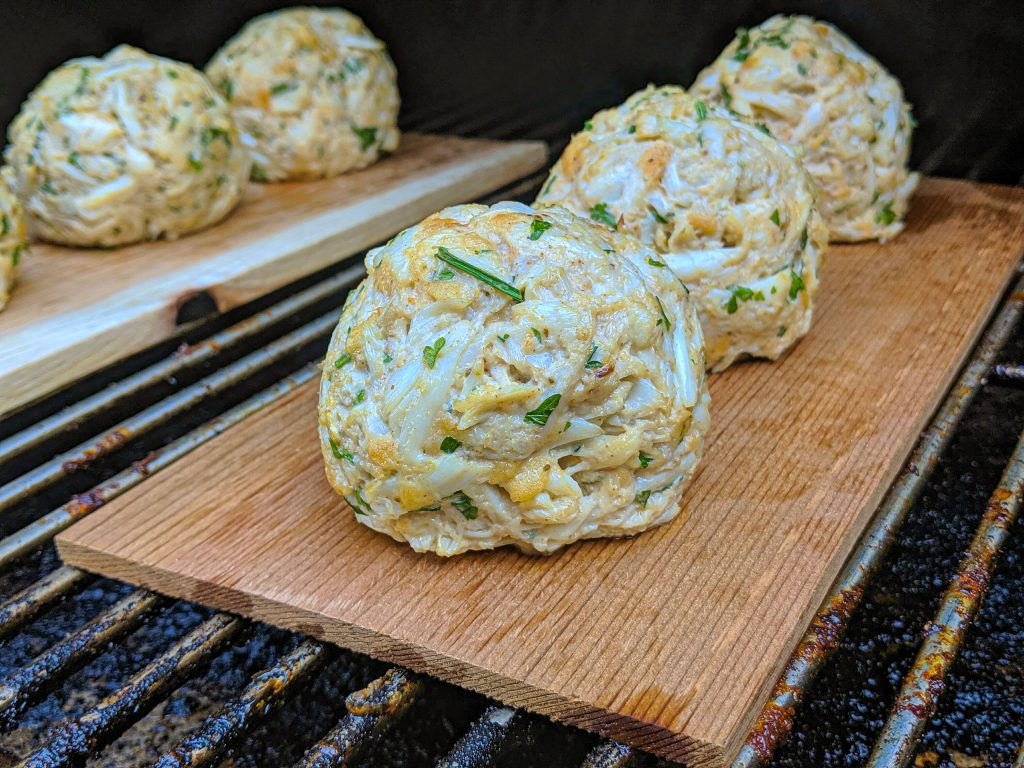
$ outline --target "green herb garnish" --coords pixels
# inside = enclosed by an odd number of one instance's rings
[[[447,454],[452,454],[460,447],[461,443],[460,441],[450,436],[445,436],[440,444],[440,450]]]
[[[11,227],[9,218],[7,213],[0,215],[0,236],[6,236],[10,231]]]
[[[695,111],[698,122],[704,121],[708,116],[708,109],[706,103],[700,99],[695,102]]]
[[[805,77],[808,73],[808,70],[802,62],[798,62],[796,67],[799,74]]]
[[[667,266],[665,263],[655,259],[651,257],[648,257],[646,262],[655,267],[663,268]]]
[[[499,341],[503,343],[507,341],[510,336],[510,334],[506,333],[501,335],[496,336],[496,337]]]
[[[598,349],[598,345],[594,344],[593,343],[591,351],[585,364],[585,368],[598,368],[603,365],[602,361],[594,359]]]
[[[201,141],[203,146],[207,146],[213,141],[217,139],[222,139],[229,148],[232,144],[230,135],[226,130],[215,127],[209,127],[204,129],[201,134]]]
[[[590,218],[598,222],[605,224],[613,229],[617,229],[617,220],[609,210],[606,203],[599,203],[590,208]]]
[[[670,331],[671,327],[671,324],[667,315],[664,309],[664,307],[659,297],[655,296],[661,316],[661,320],[657,321],[656,325],[664,324],[666,331]]]
[[[453,507],[462,514],[465,519],[470,520],[476,519],[478,514],[478,509],[474,504],[470,497],[460,490],[450,497]]]
[[[454,255],[451,251],[444,247],[439,247],[435,257],[455,268],[483,282],[510,297],[517,302],[522,302],[524,298],[522,291],[502,280]]]
[[[253,164],[251,168],[251,177],[259,182],[267,182],[269,178],[265,170],[259,164]]]
[[[769,218],[775,225],[781,228],[781,223],[779,209],[775,208]]]
[[[543,338],[541,332],[537,329],[531,327],[531,331],[534,336],[539,344],[543,344]]]
[[[645,507],[652,492],[651,490],[645,490],[637,493],[634,500],[643,507]]]
[[[720,85],[720,94],[724,104],[727,109],[731,111],[732,98],[731,94],[724,83]]]
[[[355,399],[355,403],[358,404],[362,403],[365,399],[366,394],[365,389],[360,389],[356,394]]]
[[[190,167],[195,171],[200,171],[203,169],[204,165],[200,159],[194,153],[190,153],[188,157],[188,162]]]
[[[81,169],[80,158],[78,151],[72,151],[69,155],[69,163],[74,167]]]
[[[780,338],[784,336],[788,329],[786,325],[782,325],[777,328],[776,336]]]
[[[876,217],[876,222],[883,225],[889,225],[896,219],[896,215],[892,208],[892,202],[886,202],[877,214]]]
[[[531,222],[529,239],[533,241],[539,240],[540,238],[552,225],[551,223],[540,219],[535,219]]]
[[[808,241],[808,230],[805,225],[801,233],[799,244],[800,249],[803,250],[805,249]]]
[[[592,130],[593,126],[592,121],[588,120],[586,120],[583,125],[583,130]]]
[[[755,122],[754,124],[756,128],[766,135],[772,136],[771,131],[765,123],[761,122]]]
[[[335,458],[340,459],[344,458],[344,456],[332,437],[329,436],[328,439],[329,443],[332,453]]]
[[[352,361],[352,357],[349,353],[345,352],[337,358],[334,364],[335,369],[340,369]]]
[[[377,138],[377,127],[369,127],[361,128],[353,125],[351,128],[354,134],[358,137],[360,144],[360,151],[364,151],[374,144]]]
[[[544,399],[537,408],[527,413],[524,418],[526,422],[542,426],[546,425],[548,419],[559,403],[561,395],[556,393]]]
[[[273,96],[293,89],[297,87],[297,86],[291,83],[283,82],[275,84],[270,88],[270,92]]]
[[[218,86],[226,99],[226,100],[231,101],[234,93],[234,86],[233,81],[229,78],[225,77],[220,82]]]
[[[557,174],[552,174],[549,178],[541,192],[539,196],[542,197],[546,196],[557,177]]]
[[[737,51],[732,57],[732,59],[739,62],[743,62],[749,57],[750,53],[748,49],[750,44],[750,39],[749,30],[741,27],[736,30],[738,41],[738,46]]]
[[[383,364],[387,364],[392,363],[393,359],[389,354],[385,353],[382,359]]]
[[[648,209],[655,221],[662,224],[670,223],[668,219],[657,211],[652,205],[648,205]]]
[[[647,468],[654,458],[655,457],[647,455],[641,451],[638,455],[638,459],[640,464],[643,468]]]
[[[795,301],[799,293],[805,289],[805,284],[802,278],[795,271],[791,271],[791,283],[788,296],[791,301]]]
[[[423,359],[428,368],[433,369],[435,366],[436,360],[441,350],[447,341],[444,337],[440,337],[431,345],[424,347],[423,352]]]
[[[446,266],[444,266],[431,275],[431,279],[439,281],[448,281],[454,279],[455,273]]]
[[[766,298],[761,290],[755,291],[746,286],[738,285],[732,289],[731,296],[724,306],[726,307],[728,314],[734,314],[738,309],[739,302],[746,302],[752,300],[762,301]]]

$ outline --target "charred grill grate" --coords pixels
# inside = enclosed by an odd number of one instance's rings
[[[352,259],[225,316],[190,322],[176,341],[145,352],[0,422],[0,766],[231,766],[578,766],[590,768],[667,765],[627,747],[490,703],[480,696],[301,637],[62,567],[52,546],[52,536],[237,422],[312,378],[344,296],[361,275],[360,259]],[[1024,766],[1024,693],[1019,688],[1024,607],[1013,586],[1024,580],[1024,544],[1013,533],[1024,468],[1018,438],[1024,425],[1024,339],[1018,327],[1024,307],[1024,281],[1011,292],[825,603],[781,679],[735,767],[807,765],[948,766],[955,751],[987,755],[986,766]],[[560,107],[524,115],[521,123],[453,113],[420,121],[417,130],[454,130],[503,138],[529,133],[550,140],[553,156],[564,146],[568,128]],[[532,198],[545,174],[535,174],[491,198]],[[952,137],[924,159],[927,167],[944,168],[964,137]],[[998,146],[978,159],[964,175],[982,179],[1000,159]],[[991,571],[1005,545],[1003,569]],[[993,594],[977,614],[987,587]]]

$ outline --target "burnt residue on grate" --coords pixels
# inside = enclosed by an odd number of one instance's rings
[[[868,756],[944,590],[975,531],[1024,424],[1024,388],[987,385],[967,413],[921,499],[908,516],[898,538],[869,587],[837,651],[819,675],[797,718],[791,739],[775,753],[774,767],[825,765],[837,768],[860,766]],[[1024,735],[1024,689],[1020,684],[1024,653],[1024,594],[1020,591],[1023,543],[1018,521],[996,572],[977,624],[969,629],[963,654],[958,659],[917,756],[918,767],[951,768],[979,761],[988,768],[1011,767]],[[1024,359],[1024,336],[1019,328],[1001,358],[1010,360]]]

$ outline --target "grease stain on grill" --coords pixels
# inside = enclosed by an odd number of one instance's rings
[[[131,431],[125,428],[117,428],[108,433],[90,447],[84,450],[76,457],[63,462],[61,466],[65,473],[70,474],[86,467],[96,460],[120,447],[133,437]]]

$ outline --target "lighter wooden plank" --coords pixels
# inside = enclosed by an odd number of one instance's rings
[[[0,315],[0,415],[174,334],[177,310],[186,299],[206,289],[223,312],[358,252],[446,205],[473,200],[539,168],[547,157],[541,142],[503,142],[413,134],[404,136],[398,152],[366,170],[316,182],[251,185],[240,208],[214,228],[174,241],[150,243],[109,251],[65,248],[36,243],[25,262],[12,301]]]
[[[807,338],[782,362],[741,364],[712,379],[713,427],[703,464],[683,503],[690,515],[632,540],[584,542],[546,559],[509,551],[467,555],[448,561],[419,554],[355,523],[325,481],[315,430],[315,385],[297,392],[230,431],[64,533],[57,542],[65,562],[293,629],[440,677],[500,699],[695,765],[721,766],[731,761],[790,651],[976,339],[1018,262],[1024,243],[1024,191],[930,178],[916,195],[907,231],[891,243],[835,247],[828,259],[815,327]]]

